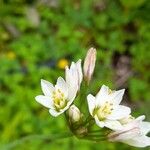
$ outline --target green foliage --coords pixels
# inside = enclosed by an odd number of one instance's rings
[[[97,0],[92,1],[88,0],[66,0],[51,0],[46,2],[38,0],[13,0],[0,0],[0,134],[0,146],[6,144],[15,140],[31,134],[54,134],[67,130],[64,121],[63,115],[56,119],[50,116],[47,109],[45,109],[35,102],[34,97],[40,93],[40,79],[43,78],[54,83],[58,76],[63,76],[64,70],[60,69],[58,65],[58,61],[65,58],[70,62],[84,57],[88,48],[92,46],[96,47],[98,51],[97,65],[90,91],[96,93],[99,88],[103,83],[118,88],[128,88],[126,97],[132,107],[132,102],[142,103],[141,108],[137,112],[147,113],[144,109],[145,103],[149,104],[150,96],[150,83],[149,85],[150,74],[149,70],[150,66],[150,24],[149,22],[150,4],[148,0]],[[62,149],[67,149],[86,150],[90,149],[99,150],[97,149],[105,150],[126,149],[136,149],[122,144],[100,143],[95,144],[85,141],[80,141],[74,138],[72,138],[49,143],[40,141],[33,139],[27,144],[18,145],[15,149],[39,150],[53,149],[60,150],[60,144]],[[118,86],[117,83],[121,77],[117,75],[118,69],[117,64],[121,64],[119,60],[124,56],[128,58],[130,66],[125,66],[121,69],[128,68],[126,73],[131,72],[132,75],[127,78],[125,82]],[[125,77],[125,74],[120,75]],[[135,109],[140,107],[135,106]]]

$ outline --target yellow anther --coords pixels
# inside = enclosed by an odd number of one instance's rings
[[[62,93],[60,89],[55,89],[57,90],[53,91],[52,96],[54,103],[54,105],[58,111],[61,109],[63,109],[66,105],[66,101],[64,93]]]
[[[113,107],[112,103],[109,103],[107,100],[103,105],[99,107],[94,110],[94,115],[97,115],[99,119],[99,120],[103,120],[109,115],[112,113]]]

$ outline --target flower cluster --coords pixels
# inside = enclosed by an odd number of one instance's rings
[[[96,59],[96,49],[90,48],[87,54],[85,59],[82,74],[81,60],[78,60],[75,64],[73,61],[70,67],[66,66],[65,71],[65,79],[59,77],[55,85],[45,80],[41,79],[41,87],[44,95],[40,95],[35,97],[36,101],[49,109],[49,113],[53,116],[56,117],[64,113],[69,127],[72,132],[76,137],[90,140],[99,142],[102,140],[107,140],[113,142],[117,141],[125,143],[132,146],[139,147],[143,147],[150,146],[150,139],[147,135],[150,130],[150,122],[144,122],[145,116],[141,116],[137,118],[131,117],[131,109],[128,107],[120,104],[122,100],[125,91],[124,89],[116,91],[112,90],[107,86],[103,85],[95,96],[94,96],[87,91],[94,71]],[[95,128],[99,128],[96,131]],[[75,98],[76,100],[76,106],[75,103]],[[89,111],[87,111],[87,106]]]

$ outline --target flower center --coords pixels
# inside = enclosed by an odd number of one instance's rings
[[[97,115],[97,116],[100,121],[105,120],[107,116],[111,114],[113,109],[113,104],[108,102],[107,100],[102,106],[98,107],[94,110],[95,113],[93,114]]]
[[[53,95],[52,96],[54,103],[54,105],[57,111],[59,111],[59,110],[64,108],[66,106],[66,102],[68,101],[66,101],[64,93],[61,92],[60,89],[55,89],[57,90],[53,91]]]

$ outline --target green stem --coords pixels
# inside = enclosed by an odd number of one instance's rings
[[[100,133],[103,131],[100,129],[98,130],[91,130],[88,132],[92,133],[96,133],[94,132],[98,133],[96,132]]]
[[[22,144],[28,141],[32,141],[36,139],[37,140],[41,140],[45,141],[54,142],[54,141],[70,137],[74,136],[73,135],[72,133],[64,133],[62,134],[47,135],[31,135],[24,137],[20,139],[18,139],[12,142],[7,144],[0,148],[2,150],[11,150],[11,149],[16,147],[17,146]]]
[[[92,135],[99,136],[97,135],[102,136],[106,136],[107,134],[107,133],[101,130],[92,130],[94,131],[90,131],[89,130],[88,135]]]
[[[104,137],[106,135],[104,134],[99,134],[91,133],[86,134],[89,136],[98,137]]]
[[[99,142],[107,140],[105,139],[107,138],[102,137],[98,138],[90,137],[84,137],[83,139],[92,141]]]

